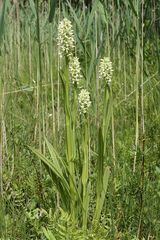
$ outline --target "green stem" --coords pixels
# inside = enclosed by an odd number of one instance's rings
[[[2,196],[3,192],[3,188],[2,173],[3,173],[2,168],[3,164],[2,151],[2,105],[3,107],[2,100],[2,94],[3,90],[1,89],[3,89],[2,84],[2,78],[0,81],[0,199]]]
[[[111,92],[110,87],[106,86],[105,88],[104,101],[103,105],[104,107],[103,112],[102,129],[102,133],[104,144],[104,157],[106,154],[106,148],[107,140],[106,142],[107,133],[109,125],[112,112],[112,103]]]
[[[70,189],[71,197],[71,201],[70,206],[71,214],[73,222],[75,222],[76,218],[75,206],[76,202],[76,195],[75,182],[76,184],[75,177],[75,156],[76,152],[75,147],[75,124],[76,116],[71,114],[71,104],[69,94],[69,89],[70,91],[69,84],[69,80],[70,82],[69,76],[68,65],[68,61],[66,61],[67,63],[65,69],[64,76],[65,80],[64,84],[64,88],[65,94],[64,92],[65,98],[64,104],[65,111],[65,115],[66,135],[66,143],[67,147],[66,156],[68,164],[69,172],[70,173],[69,178]],[[75,98],[74,100],[74,106],[75,104]],[[76,98],[76,96],[73,97]],[[75,105],[74,108],[76,107]]]
[[[42,137],[44,133],[44,128],[43,119],[44,121],[43,114],[43,103],[42,80],[42,67],[41,50],[41,37],[40,30],[39,7],[39,0],[36,0],[36,5],[37,21],[37,36],[38,48],[39,66],[38,70],[39,76],[38,90],[36,91],[39,91],[38,96],[39,96],[38,100],[38,104],[39,120],[39,146],[41,150],[43,149],[42,146]]]
[[[89,176],[89,129],[88,116],[85,116],[85,119],[83,129],[82,144],[83,158],[82,173],[82,177],[83,195],[83,229],[86,230],[87,228],[87,218],[88,214],[89,198],[89,184],[88,180]]]

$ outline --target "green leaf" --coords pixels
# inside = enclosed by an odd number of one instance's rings
[[[32,11],[35,17],[36,16],[37,16],[35,4],[33,0],[29,0],[30,6]]]
[[[50,24],[53,20],[54,16],[57,3],[57,0],[50,0],[50,7],[49,20]]]
[[[56,168],[61,175],[63,175],[61,167],[58,160],[57,155],[53,147],[45,137],[45,141],[46,143],[50,154]]]
[[[62,187],[60,188],[63,189],[68,195],[70,198],[70,194],[69,185],[67,181],[63,175],[62,171],[60,171],[56,164],[53,163],[55,162],[52,162],[41,153],[37,150],[31,147],[29,147],[32,151],[32,152],[36,154],[36,156],[42,160],[42,161],[48,168],[47,170],[51,171],[52,176],[53,176],[52,180],[53,180],[55,185],[58,191],[60,189],[59,187],[59,183]],[[59,193],[63,195],[63,193],[61,192]]]
[[[4,31],[5,23],[5,16],[9,1],[10,0],[5,0],[3,3],[2,12],[1,10],[0,17],[0,44],[1,42]]]
[[[48,240],[57,240],[54,236],[50,230],[46,229],[43,227],[42,226],[42,230],[45,236]]]
[[[89,204],[90,194],[91,186],[90,182],[89,182],[86,187],[86,194],[83,199],[83,212],[84,210],[83,215],[83,228],[86,229],[87,227],[88,213],[89,208]]]
[[[136,17],[138,16],[138,14],[133,4],[133,0],[129,0],[129,4]]]
[[[80,20],[77,15],[73,8],[68,0],[67,1],[67,3],[73,16],[74,20],[74,21],[76,24],[79,30],[83,29],[82,28],[80,21]]]
[[[98,143],[98,153],[97,168],[97,195],[99,195],[101,193],[103,185],[103,180],[104,164],[104,143],[102,133],[102,129],[100,126],[99,130]]]
[[[101,193],[100,196],[97,197],[96,204],[96,208],[93,220],[93,224],[97,223],[99,220],[103,206],[105,198],[105,196],[107,191],[108,183],[110,172],[110,171],[109,167],[106,167],[104,172],[103,181],[103,188]]]
[[[103,116],[103,120],[102,127],[103,125],[102,132],[104,143],[104,154],[105,156],[106,146],[106,139],[109,126],[112,113],[113,102],[112,97],[112,93],[110,88],[106,88],[105,91],[104,102],[103,106],[104,104]]]

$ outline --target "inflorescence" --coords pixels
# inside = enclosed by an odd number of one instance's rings
[[[111,83],[113,72],[112,63],[108,57],[104,57],[104,58],[100,60],[99,71],[99,78],[106,81],[109,85]]]
[[[86,89],[82,89],[80,93],[79,92],[78,102],[79,100],[80,113],[83,114],[87,113],[89,106],[90,108],[91,102],[89,93]]]
[[[57,39],[58,41],[59,53],[60,57],[65,56],[67,56],[69,58],[72,56],[75,48],[75,43],[73,30],[71,21],[66,18],[65,18],[59,23],[58,30],[58,35]]]
[[[71,79],[73,84],[77,84],[77,86],[82,78],[80,63],[78,57],[72,57],[74,58],[70,59],[69,66],[69,71]]]
[[[77,86],[82,78],[80,63],[78,57],[74,56],[75,44],[74,35],[71,21],[70,21],[66,18],[64,18],[60,23],[58,27],[58,35],[57,39],[58,41],[59,55],[62,59],[63,55],[64,57],[68,57],[69,68],[69,72],[71,80],[74,85],[77,84]],[[91,104],[90,96],[88,91],[86,89],[82,89],[78,97],[80,113],[82,114],[86,114]]]

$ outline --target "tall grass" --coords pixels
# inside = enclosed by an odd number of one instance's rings
[[[3,198],[3,208],[0,214],[0,239],[42,239],[44,235],[50,239],[64,239],[65,234],[75,239],[85,239],[87,235],[92,239],[160,239],[159,204],[159,158],[160,154],[159,127],[160,116],[159,111],[159,37],[159,11],[160,7],[158,1],[120,1],[116,0],[102,1],[93,1],[91,10],[86,8],[84,2],[76,8],[68,1],[35,1],[29,0],[24,7],[21,2],[21,7],[8,1],[4,1],[0,21],[0,145],[0,181],[1,201]],[[70,19],[73,25],[76,43],[76,53],[79,57],[82,69],[83,80],[81,85],[89,90],[92,104],[86,119],[79,115],[77,94],[79,90],[73,87],[70,80],[67,62],[65,68],[61,68],[57,45],[57,28],[60,20],[66,17]],[[106,89],[104,82],[99,80],[99,67],[100,59],[104,56],[109,56],[113,64],[113,77],[111,87]],[[36,153],[41,161],[29,150],[28,145]],[[40,211],[38,216],[35,211]],[[19,223],[23,218],[23,224]]]

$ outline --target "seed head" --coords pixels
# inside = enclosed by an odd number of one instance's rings
[[[80,63],[78,57],[72,57],[74,58],[70,59],[69,66],[69,71],[71,79],[73,84],[77,83],[77,86],[82,78]]]
[[[82,89],[80,93],[79,92],[78,102],[79,100],[80,113],[83,114],[87,113],[88,109],[89,108],[91,104],[89,92],[85,89]]]
[[[63,55],[68,57],[69,59],[72,55],[75,47],[75,43],[73,31],[71,21],[66,18],[64,18],[59,24],[58,29],[58,33],[57,42],[58,40],[59,54],[61,58]]]
[[[113,70],[112,65],[112,63],[108,57],[106,57],[100,60],[99,71],[99,78],[103,80],[104,80],[109,84],[111,83]]]

